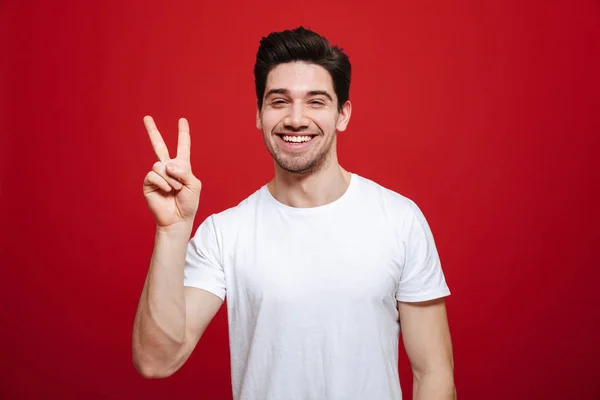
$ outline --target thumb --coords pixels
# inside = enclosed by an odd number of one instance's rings
[[[187,186],[193,187],[200,186],[200,182],[193,174],[189,166],[184,166],[173,163],[166,164],[166,171],[168,175],[178,180],[183,184]]]

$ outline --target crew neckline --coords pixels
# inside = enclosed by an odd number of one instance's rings
[[[283,210],[289,213],[307,215],[321,213],[330,210],[343,204],[348,201],[357,186],[358,176],[354,173],[350,172],[350,182],[347,188],[339,198],[329,203],[320,206],[310,207],[292,207],[281,202],[273,196],[268,188],[266,183],[261,189],[268,201]]]

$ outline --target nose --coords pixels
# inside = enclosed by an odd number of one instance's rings
[[[296,130],[300,130],[308,128],[309,124],[308,118],[306,117],[304,108],[301,103],[295,103],[289,108],[289,112],[284,120],[284,124],[287,129]]]

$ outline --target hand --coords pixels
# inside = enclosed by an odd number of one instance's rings
[[[192,222],[198,207],[201,189],[201,182],[191,173],[190,154],[191,141],[188,121],[183,118],[179,119],[178,127],[179,127],[177,154],[176,158],[170,159],[169,152],[160,133],[157,128],[152,117],[146,116],[143,121],[158,159],[143,181],[143,192],[149,207],[156,220],[158,228],[169,228],[181,222]]]

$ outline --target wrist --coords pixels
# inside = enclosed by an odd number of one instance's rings
[[[172,236],[179,236],[184,235],[189,237],[192,231],[193,227],[193,220],[189,221],[184,221],[172,224],[168,226],[162,226],[156,225],[156,231],[157,235]]]

